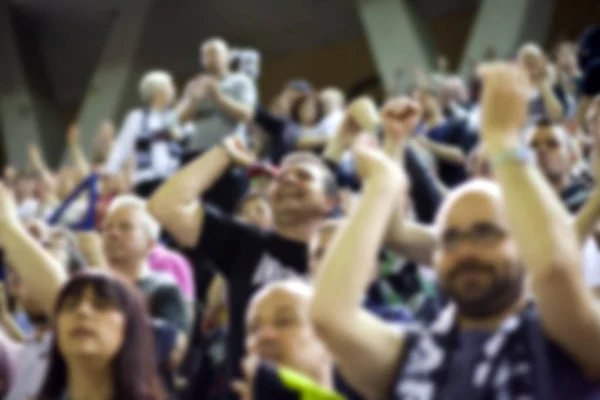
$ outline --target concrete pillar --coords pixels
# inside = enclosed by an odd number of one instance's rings
[[[33,96],[28,87],[16,41],[15,35],[11,25],[7,3],[4,1],[0,3],[0,53],[2,57],[0,64],[0,118],[2,125],[2,137],[7,163],[19,169],[27,166],[27,148],[29,143],[40,144],[41,133],[39,124],[36,116]]]
[[[436,51],[433,43],[426,27],[419,19],[407,0],[357,0],[357,8],[380,76],[386,87],[394,86],[395,72],[399,65],[409,66],[416,65],[427,71],[433,67]]]
[[[102,55],[92,79],[88,87],[78,118],[82,131],[82,144],[87,153],[91,155],[95,131],[102,120],[119,118],[118,111],[125,91],[132,86],[131,81],[138,79],[135,62],[137,53],[144,31],[150,10],[156,0],[142,0],[133,2],[119,2],[120,9],[105,45]],[[117,128],[121,121],[115,120]]]
[[[478,61],[482,59],[487,48],[493,47],[500,58],[513,57],[521,44],[527,41],[532,41],[544,44],[550,26],[555,0],[482,0],[479,7],[475,21],[473,25],[463,52],[459,70],[463,74],[467,73],[470,60]]]

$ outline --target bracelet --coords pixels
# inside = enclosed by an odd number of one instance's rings
[[[522,164],[529,164],[533,159],[533,155],[532,151],[528,148],[524,146],[519,146],[504,150],[491,156],[490,161],[493,168],[497,168],[505,164],[511,164],[515,163]]]

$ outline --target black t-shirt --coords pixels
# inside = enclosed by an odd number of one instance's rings
[[[149,275],[137,280],[137,288],[146,296],[149,312],[152,317],[161,319],[174,325],[181,330],[186,332],[189,328],[190,322],[186,308],[185,299],[180,289],[173,283],[159,276]]]
[[[204,223],[201,237],[191,255],[195,268],[202,266],[202,260],[209,259],[218,271],[222,273],[228,284],[229,317],[228,358],[234,376],[240,377],[240,361],[244,353],[244,318],[247,305],[252,295],[262,286],[267,283],[295,276],[308,274],[307,244],[286,239],[274,232],[262,230],[225,215],[213,207],[205,205]]]

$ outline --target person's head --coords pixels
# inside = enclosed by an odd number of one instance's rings
[[[246,349],[249,354],[258,356],[262,359],[287,367],[304,374],[318,381],[322,378],[324,372],[331,369],[332,359],[324,345],[320,340],[312,326],[309,314],[309,309],[312,296],[312,289],[307,283],[297,280],[286,280],[269,284],[254,295],[249,304],[246,314]]]
[[[586,111],[585,120],[586,129],[589,135],[593,137],[596,135],[600,135],[600,95],[593,98]]]
[[[474,180],[459,187],[449,194],[437,215],[435,228],[438,242],[434,254],[434,263],[441,288],[457,305],[460,314],[471,319],[484,319],[504,313],[521,300],[524,292],[525,271],[515,242],[509,233],[499,186],[488,180]]]
[[[236,208],[236,215],[244,222],[260,227],[264,229],[268,229],[272,227],[273,219],[270,205],[267,198],[261,192],[250,192],[240,200]]]
[[[45,244],[46,249],[56,257],[60,261],[61,265],[65,266],[66,270],[69,275],[79,272],[85,268],[86,264],[78,245],[77,240],[72,232],[65,228],[61,227],[52,227],[49,232],[47,241]]]
[[[22,172],[17,175],[16,181],[15,194],[17,199],[24,199],[34,197],[35,195],[37,180],[34,174],[27,172]]]
[[[113,378],[113,398],[126,399],[154,399],[161,398],[153,349],[150,320],[143,303],[135,288],[110,273],[92,271],[76,275],[63,287],[56,302],[55,313],[56,334],[52,345],[47,375],[41,391],[41,398],[59,398],[67,387],[69,375],[76,369],[107,373]]]
[[[344,93],[339,89],[334,87],[330,87],[324,89],[319,92],[319,97],[324,107],[325,114],[329,114],[337,110],[343,109],[346,102],[346,98]]]
[[[293,121],[302,126],[313,126],[319,122],[324,116],[324,107],[322,102],[316,94],[307,94],[299,97],[292,102],[291,107],[291,112],[290,116]]]
[[[561,41],[556,46],[554,55],[555,55],[556,64],[558,68],[565,72],[574,72],[578,69],[576,54],[576,46],[573,42],[567,41]]]
[[[563,181],[570,173],[576,158],[574,146],[569,135],[563,127],[546,119],[542,119],[527,131],[525,137],[530,148],[535,152],[538,166],[549,180],[553,184],[565,182]]]
[[[525,69],[531,80],[536,80],[545,74],[546,65],[544,52],[536,43],[527,43],[520,48],[518,54],[518,60],[522,67]]]
[[[159,237],[160,233],[160,227],[156,220],[147,212],[145,200],[133,195],[122,195],[115,198],[111,203],[104,221],[103,231],[102,229],[104,251],[107,257],[109,264],[113,267],[124,265],[139,267],[147,258]]]
[[[221,74],[229,69],[229,64],[231,59],[229,46],[226,41],[221,38],[211,38],[201,43],[200,52],[201,63],[206,72],[213,74]]]
[[[269,188],[269,200],[273,213],[275,226],[287,226],[296,225],[323,219],[332,212],[339,202],[337,186],[335,178],[329,169],[319,157],[309,152],[295,152],[285,157],[281,164],[279,173]]]
[[[446,78],[442,84],[441,93],[441,100],[444,107],[446,107],[453,103],[462,104],[467,103],[468,99],[468,92],[464,82],[461,77],[457,76],[454,76]]]
[[[175,95],[175,86],[173,78],[169,72],[162,70],[154,70],[144,74],[139,83],[139,91],[142,101],[146,104],[161,108],[168,106],[174,99]]]

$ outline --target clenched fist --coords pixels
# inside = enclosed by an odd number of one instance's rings
[[[499,146],[517,146],[519,132],[527,120],[530,88],[530,83],[524,70],[517,66],[506,63],[491,63],[483,66],[479,71],[483,82],[481,109],[481,135],[490,150]]]
[[[398,97],[390,100],[383,106],[381,113],[381,118],[385,134],[397,139],[404,139],[409,135],[413,133],[421,117],[421,109],[418,103],[407,97]]]

